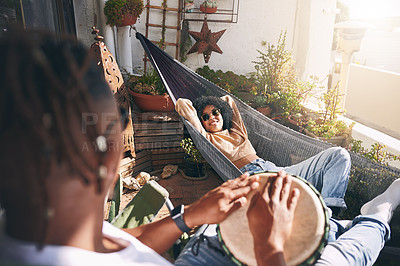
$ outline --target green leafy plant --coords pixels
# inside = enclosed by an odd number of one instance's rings
[[[276,116],[280,116],[287,118],[300,112],[304,103],[312,96],[311,92],[321,85],[321,81],[317,77],[311,76],[309,81],[299,81],[296,76],[295,66],[291,51],[285,49],[286,43],[286,31],[281,33],[276,46],[265,42],[266,50],[265,52],[258,50],[259,54],[257,61],[252,61],[255,65],[255,72],[252,73],[252,77],[254,78],[256,87],[255,94],[265,96],[268,100],[268,104],[273,110]]]
[[[294,67],[294,63],[291,51],[285,49],[287,31],[281,33],[276,46],[269,43],[265,43],[266,51],[257,50],[259,54],[257,61],[253,61],[255,70],[252,74],[255,79],[255,83],[257,87],[257,94],[261,94],[265,95],[280,91],[294,86],[296,82],[296,73]]]
[[[105,3],[104,12],[107,19],[106,24],[113,26],[116,25],[120,25],[125,16],[129,14],[133,16],[139,17],[142,12],[144,7],[143,0],[109,0]]]
[[[195,145],[192,139],[190,138],[186,138],[182,140],[180,144],[185,153],[185,159],[192,162],[196,163],[200,163],[205,161],[200,152]]]
[[[211,69],[207,66],[197,69],[196,72],[197,73],[213,83],[224,89],[224,90],[237,96],[239,92],[255,92],[256,88],[253,78],[249,78],[243,75],[238,75],[231,71],[224,72],[221,70],[214,71],[216,70]]]
[[[133,75],[129,73],[125,73],[127,77],[125,82],[126,86],[130,88],[133,91],[137,93],[145,94],[150,95],[163,95],[167,92],[161,80],[158,75],[154,69],[151,69],[144,73],[140,76]]]
[[[344,112],[340,106],[342,96],[339,92],[339,87],[337,83],[334,88],[328,89],[320,98],[319,104],[322,111],[317,114],[321,115],[316,119],[309,119],[306,129],[310,132],[318,137],[326,138],[328,139],[337,136],[341,135],[346,134],[350,135],[351,130],[355,124],[354,122],[349,125],[345,122],[337,119],[339,114],[343,114]]]
[[[252,107],[255,108],[259,108],[266,107],[268,105],[269,101],[269,100],[266,96],[262,95],[259,95],[255,96],[252,102]]]
[[[202,6],[206,8],[214,8],[218,6],[216,1],[205,0],[201,5]]]
[[[354,140],[354,139],[350,141],[349,150],[365,157],[379,163],[387,166],[389,161],[400,161],[400,156],[391,153],[386,150],[387,146],[376,142],[372,144],[370,149],[367,149],[362,146],[362,141],[360,140]]]

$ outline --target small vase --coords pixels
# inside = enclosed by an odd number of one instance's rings
[[[200,5],[200,11],[204,13],[210,13],[208,14],[215,13],[217,11],[217,7],[205,7],[202,5]]]
[[[131,14],[125,14],[120,25],[115,25],[118,27],[133,25],[135,24],[137,20],[137,16],[135,16]]]

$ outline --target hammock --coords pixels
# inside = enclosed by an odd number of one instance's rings
[[[202,95],[208,95],[221,96],[229,94],[235,101],[241,114],[247,129],[250,141],[256,150],[258,156],[273,162],[279,166],[289,166],[300,162],[332,146],[331,144],[309,137],[284,126],[268,118],[249,106],[233,95],[227,92],[216,85],[205,79],[178,61],[174,59],[146,38],[141,33],[136,33],[136,36],[140,41],[146,52],[153,66],[158,73],[169,94],[174,102],[181,97],[193,100]],[[186,119],[182,118],[189,133],[202,154],[210,165],[218,172],[223,180],[227,180],[239,175],[240,171],[212,144],[201,135]],[[353,165],[361,168],[371,168],[382,171],[386,171],[396,176],[400,176],[400,169],[385,166],[375,163],[370,160],[351,152],[352,162]]]
[[[141,43],[150,61],[160,77],[174,103],[181,97],[192,101],[198,97],[205,95],[223,96],[229,94],[234,100],[240,112],[248,133],[249,139],[256,151],[258,156],[274,163],[278,166],[287,166],[296,164],[334,145],[309,137],[280,124],[263,115],[233,95],[207,80],[170,56],[146,38],[141,33],[136,33],[136,37]],[[349,216],[343,219],[350,219],[359,214],[360,207],[366,202],[384,191],[396,178],[400,178],[400,169],[380,164],[350,151],[352,163],[349,184],[345,199],[347,203]],[[196,146],[206,160],[224,181],[237,177],[241,174],[240,170],[233,165],[223,154],[183,117],[181,117],[188,131]],[[392,224],[400,224],[400,215],[395,215],[392,220]],[[394,234],[391,242],[396,241],[394,246],[400,246],[400,240],[394,239]]]

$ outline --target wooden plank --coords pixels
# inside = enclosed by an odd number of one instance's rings
[[[176,135],[168,135],[166,136],[157,136],[139,137],[135,137],[135,146],[136,144],[137,143],[152,143],[163,142],[180,141],[182,138],[182,136]]]
[[[175,147],[179,147],[180,145],[180,141],[175,141],[177,142],[162,142],[150,143],[135,143],[135,148],[136,146],[137,150],[143,150],[158,149]]]
[[[146,5],[146,7],[154,9],[164,10],[171,11],[179,12],[180,10],[177,8],[173,8],[160,6],[150,5]]]
[[[152,166],[151,161],[149,161],[145,163],[140,165],[141,166],[136,166],[133,170],[133,176],[135,176],[139,173],[143,171],[147,172],[151,172],[152,170]]]
[[[125,157],[127,158],[123,158],[120,162],[120,167],[123,166],[124,166],[133,162],[134,160],[134,158],[130,157]]]
[[[167,148],[161,149],[157,149],[151,150],[152,155],[161,154],[175,153],[179,153],[184,152],[182,148],[182,147],[178,146],[180,147]]]
[[[172,129],[170,130],[153,130],[135,131],[135,139],[136,137],[149,136],[153,136],[172,135],[181,135],[183,138],[183,129]]]
[[[150,24],[146,24],[146,26],[155,27],[162,27],[164,26],[160,24],[156,24],[148,23]],[[180,27],[178,26],[169,26],[165,25],[165,28],[170,29],[177,29]]]
[[[121,175],[123,175],[120,173],[123,173],[127,171],[132,171],[132,170],[135,165],[134,161],[133,160],[130,164],[126,164],[122,166],[120,166],[119,170],[118,170]]]
[[[135,166],[138,166],[148,161],[151,161],[152,159],[152,155],[150,154],[146,156],[139,159],[135,161]]]
[[[141,150],[143,151],[136,152],[136,157],[135,159],[137,160],[141,158],[150,154],[151,154],[151,151],[145,150]]]
[[[181,122],[180,116],[174,111],[172,112],[149,112],[137,113],[133,115],[133,119],[134,123],[138,121],[148,121],[167,122]]]
[[[171,153],[173,154],[169,153],[171,154],[164,154],[156,155],[152,155],[152,159],[153,161],[155,160],[159,160],[176,159],[182,159],[184,157],[184,153]]]
[[[120,172],[120,177],[123,178],[127,177],[128,176],[132,176],[133,174],[133,168],[127,170],[126,171]]]
[[[174,165],[178,164],[182,164],[184,163],[184,159],[171,159],[169,160],[153,160],[152,163],[153,166],[160,165],[174,164]]]
[[[134,125],[134,130],[137,131],[143,130],[160,129],[160,130],[167,129],[183,129],[183,123],[177,122],[160,123],[154,122],[139,122],[135,124]]]

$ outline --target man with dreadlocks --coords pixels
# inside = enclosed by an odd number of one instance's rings
[[[0,238],[0,263],[47,265],[107,265],[146,264],[163,265],[169,263],[158,255],[169,249],[182,233],[181,227],[190,228],[207,223],[219,223],[231,212],[246,203],[245,195],[258,186],[257,177],[248,178],[248,174],[223,185],[191,205],[184,207],[184,219],[180,225],[169,217],[147,225],[127,230],[128,234],[103,221],[105,196],[115,182],[117,169],[122,156],[121,119],[113,96],[104,78],[85,48],[75,40],[66,38],[61,40],[50,34],[39,32],[27,32],[20,29],[8,30],[0,41],[0,57],[3,61],[0,67],[0,142],[1,150],[0,207],[5,210],[5,226]]]
[[[247,173],[216,188],[192,204],[184,207],[184,213],[131,229],[123,231],[103,221],[105,196],[115,181],[117,169],[122,155],[122,122],[114,99],[103,77],[83,46],[72,39],[58,39],[49,34],[15,29],[7,32],[0,40],[0,58],[4,61],[0,66],[0,154],[0,206],[5,212],[0,218],[6,225],[0,227],[0,265],[169,265],[167,261],[159,255],[167,250],[183,232],[198,225],[220,223],[232,212],[246,203],[246,195],[259,187],[257,175],[250,177]],[[281,171],[256,193],[257,197],[252,197],[247,215],[251,232],[254,238],[256,257],[260,265],[284,265],[283,246],[291,231],[294,213],[299,195],[298,189],[290,190],[291,178]],[[336,241],[317,263],[326,264],[340,261],[355,265],[363,259],[369,263],[376,258],[390,232],[388,224],[392,212],[400,202],[399,182],[394,182],[387,191],[363,207],[361,216],[348,231],[345,243]],[[213,253],[211,249],[201,260],[203,265],[215,265],[206,257]],[[218,262],[224,265],[229,264],[226,257]],[[367,246],[368,250],[357,248],[361,245]]]

